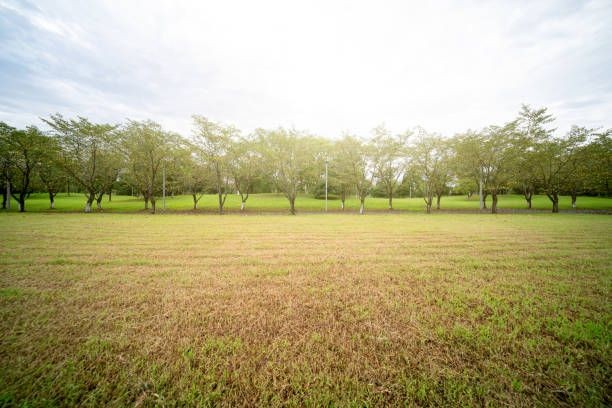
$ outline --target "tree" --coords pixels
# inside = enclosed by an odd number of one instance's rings
[[[517,156],[514,161],[514,165],[510,171],[512,174],[512,184],[516,190],[520,191],[524,198],[527,204],[527,209],[531,209],[533,196],[538,191],[538,184],[535,167],[537,163],[535,161],[534,156],[533,144],[523,138],[517,141],[521,147],[517,152]]]
[[[550,137],[537,143],[534,153],[536,177],[543,190],[552,203],[552,212],[555,213],[559,212],[559,196],[567,187],[567,180],[570,175],[575,169],[575,162],[578,158],[576,152],[585,141],[584,134],[579,128],[573,127],[566,138],[556,138]]]
[[[406,164],[406,158],[405,153],[406,141],[411,133],[407,132],[393,137],[388,130],[381,124],[373,130],[374,136],[372,140],[372,158],[374,166],[374,172],[377,184],[381,184],[385,190],[388,200],[388,206],[389,210],[393,210],[393,195],[401,183]]]
[[[26,198],[29,194],[31,185],[35,171],[42,161],[46,143],[46,138],[39,129],[33,126],[29,126],[24,130],[19,130],[12,128],[8,128],[3,124],[2,128],[3,130],[0,134],[8,161],[7,178],[10,189],[10,194],[18,203],[20,212],[26,212],[25,204]]]
[[[196,154],[190,146],[189,146],[177,152],[177,157],[180,161],[180,169],[179,173],[183,192],[191,195],[193,202],[193,208],[195,211],[198,207],[198,203],[205,193],[207,187],[210,183],[210,175],[207,167],[202,161],[200,156]]]
[[[374,173],[374,167],[371,156],[371,148],[361,140],[351,135],[345,135],[341,140],[336,143],[336,157],[335,162],[336,176],[341,183],[347,185],[352,185],[355,190],[360,201],[360,205],[359,214],[365,214],[365,200],[372,188]]]
[[[427,214],[431,212],[434,195],[441,185],[445,184],[448,178],[449,148],[449,144],[441,136],[434,134],[430,134],[421,128],[417,128],[417,139],[413,143],[410,151],[411,155],[411,166],[418,176],[424,196]]]
[[[439,159],[436,172],[436,176],[432,186],[434,194],[436,197],[436,209],[441,210],[441,197],[449,191],[452,178],[452,173],[451,171],[453,150],[450,147],[449,142],[444,140],[440,142],[438,156],[439,154]]]
[[[130,181],[143,196],[146,210],[150,201],[152,213],[156,213],[156,198],[161,192],[163,171],[164,167],[171,159],[180,142],[179,136],[166,131],[157,123],[148,120],[146,121],[129,121],[122,131],[122,144],[128,170],[127,176]]]
[[[594,133],[590,142],[584,149],[583,156],[583,163],[586,167],[584,170],[588,176],[585,185],[585,189],[588,193],[601,195],[610,196],[610,179],[612,172],[612,129],[599,131]]]
[[[244,211],[246,207],[246,203],[255,183],[262,172],[262,157],[261,153],[257,151],[255,139],[250,138],[242,138],[231,145],[229,153],[228,167],[232,178],[233,184],[241,198],[241,203],[240,210]]]
[[[9,140],[12,134],[16,129],[0,121],[0,188],[2,191],[2,209],[10,209],[10,197],[11,195],[10,190],[11,166],[11,153],[9,147]]]
[[[291,215],[296,214],[295,201],[299,192],[315,178],[321,163],[317,162],[318,144],[315,140],[295,130],[287,130],[283,128],[272,130],[257,129],[256,133],[259,147],[263,157],[267,172],[271,177],[276,188],[285,195],[289,202]]]
[[[516,142],[516,127],[514,123],[510,123],[504,126],[491,126],[485,129],[481,134],[480,151],[479,157],[481,158],[480,166],[487,181],[487,189],[492,198],[491,211],[492,214],[497,213],[498,194],[503,190],[507,189],[512,177],[512,167],[517,156],[519,156],[518,151],[520,147]]]
[[[520,142],[524,148],[518,153],[515,162],[515,166],[513,170],[513,177],[514,183],[522,193],[527,203],[528,210],[532,208],[532,198],[537,189],[537,180],[535,176],[536,171],[535,167],[537,158],[534,154],[535,146],[539,143],[548,139],[553,135],[555,129],[547,126],[554,122],[554,117],[547,112],[547,108],[532,108],[528,105],[523,104],[517,117],[514,122],[515,128],[519,135],[522,136]]]
[[[92,212],[92,205],[98,194],[105,192],[114,175],[118,174],[117,160],[120,156],[114,144],[116,125],[104,124],[95,124],[82,117],[75,119],[64,119],[62,115],[56,114],[42,120],[50,126],[52,137],[56,140],[60,150],[57,163],[86,193],[86,200],[85,213]]]
[[[231,176],[229,170],[229,150],[231,145],[239,135],[239,131],[234,127],[211,121],[202,116],[194,115],[193,117],[195,129],[194,134],[194,142],[204,160],[211,169],[213,175],[213,179],[218,198],[219,214],[223,214],[223,209],[227,196],[230,191],[231,181]]]
[[[337,142],[332,145],[328,159],[328,190],[337,193],[339,197],[341,210],[345,211],[345,203],[347,196],[353,191],[355,191],[354,187],[355,183],[351,175],[352,168],[352,164],[351,160],[346,160],[346,156],[343,155],[343,144]]]
[[[47,138],[46,137],[42,159],[37,168],[37,175],[41,185],[47,193],[49,197],[49,204],[51,209],[55,209],[55,198],[58,193],[65,185],[66,176],[62,170],[57,164],[59,160],[60,151],[55,139]]]
[[[598,160],[591,155],[593,153],[588,142],[594,137],[594,130],[583,127],[573,126],[570,131],[569,138],[575,140],[578,146],[569,152],[568,163],[567,167],[563,171],[563,176],[562,181],[564,193],[568,193],[571,197],[572,208],[576,209],[577,196],[586,190],[592,176],[595,172],[593,166],[593,159]]]
[[[488,193],[487,185],[488,185],[487,175],[482,166],[483,159],[481,146],[482,138],[482,133],[471,130],[463,134],[458,135],[451,141],[454,152],[453,169],[463,184],[467,184],[469,179],[472,185],[479,193],[480,205],[480,209],[487,209],[486,200]]]

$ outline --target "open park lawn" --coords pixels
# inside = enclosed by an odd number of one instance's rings
[[[59,194],[55,200],[55,209],[51,210],[47,193],[34,193],[26,202],[26,211],[31,212],[83,212],[86,200],[83,193]],[[288,200],[281,194],[267,194],[251,194],[246,203],[246,213],[273,213],[286,214],[289,210]],[[121,196],[113,195],[110,202],[106,195],[102,201],[102,212],[145,212],[143,197]],[[468,199],[465,195],[442,196],[440,209],[444,211],[479,212],[479,199],[476,194]],[[577,200],[576,210],[591,212],[612,212],[612,198],[580,196]],[[525,212],[528,205],[522,195],[507,194],[499,196],[499,211]],[[420,196],[411,198],[393,198],[393,209],[400,212],[425,212],[425,202]],[[193,199],[190,195],[167,196],[166,206],[167,212],[193,212]],[[325,208],[325,201],[308,195],[300,195],[296,201],[297,212],[323,212]],[[218,198],[216,194],[205,194],[200,198],[196,212],[218,212]],[[366,212],[388,212],[388,199],[380,197],[368,197],[365,202]],[[551,212],[552,207],[551,201],[544,195],[536,195],[533,199],[533,211]],[[240,195],[229,194],[223,210],[230,213],[240,212]],[[345,212],[354,213],[359,210],[359,200],[352,195],[347,198]],[[573,211],[570,196],[560,196],[560,211]],[[334,197],[328,201],[328,211],[333,212],[341,212],[341,201]],[[162,212],[163,200],[157,197],[157,210]],[[12,199],[11,211],[18,212],[18,203]],[[490,196],[487,201],[487,206],[492,205]]]
[[[195,215],[0,213],[0,406],[160,406],[205,405],[320,406],[442,405],[465,406],[609,406],[612,402],[612,218],[606,215],[570,214],[427,214],[410,213],[354,215],[347,214],[257,215]]]

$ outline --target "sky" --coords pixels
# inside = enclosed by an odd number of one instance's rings
[[[96,1],[26,1],[0,0],[0,120],[15,126],[42,125],[40,118],[57,112],[69,117],[80,115],[99,122],[151,119],[187,136],[191,133],[193,113],[238,127],[246,134],[256,128],[292,127],[335,139],[345,132],[366,136],[379,123],[398,133],[418,125],[446,135],[513,120],[522,103],[547,108],[557,119],[555,125],[562,135],[573,125],[610,128],[612,119],[612,1],[388,1]]]

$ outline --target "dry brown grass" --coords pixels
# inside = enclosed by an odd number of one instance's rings
[[[518,215],[493,217],[488,215],[264,216],[238,216],[52,215],[0,215],[3,239],[0,248],[0,405],[138,405],[430,405],[597,405],[610,403],[610,355],[612,220],[606,216],[570,215]]]

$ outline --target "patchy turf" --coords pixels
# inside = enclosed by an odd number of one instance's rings
[[[599,215],[488,215],[410,214],[355,216],[348,215],[248,216],[25,214],[0,214],[0,405],[35,406],[267,405],[271,406],[378,405],[609,406],[611,402],[612,249],[612,217]]]

